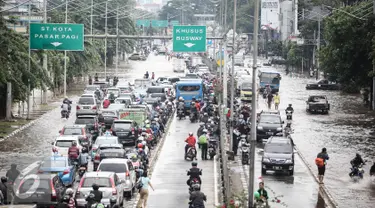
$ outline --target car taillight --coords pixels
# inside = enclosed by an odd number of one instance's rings
[[[81,109],[80,108],[77,104],[76,109],[77,110]]]
[[[118,120],[118,117],[114,117],[114,120]]]
[[[92,109],[97,109],[97,107],[95,106],[93,106]]]
[[[132,129],[132,133],[134,136],[135,132],[135,129],[133,127]]]
[[[70,173],[70,171],[71,170],[67,169],[63,171],[63,175],[65,175]]]
[[[114,181],[111,177],[110,179],[112,187],[112,195],[117,195],[117,192]]]
[[[83,184],[84,180],[84,178],[82,178],[77,189],[76,194],[77,195],[81,194],[80,193],[80,190]]]
[[[52,199],[56,199],[57,195],[56,197],[56,193],[53,182],[54,181],[50,180],[50,184],[52,191],[51,195]]]
[[[96,154],[94,160],[99,160],[100,162],[100,155],[98,154]]]
[[[127,171],[125,175],[128,180],[130,176],[130,175],[129,171]]]

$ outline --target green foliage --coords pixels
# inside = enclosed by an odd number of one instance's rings
[[[349,91],[357,91],[361,87],[366,87],[370,86],[371,80],[370,73],[373,67],[373,61],[375,56],[374,52],[375,46],[374,41],[375,29],[374,25],[375,21],[374,17],[370,17],[367,21],[356,19],[342,12],[334,12],[333,15],[325,19],[325,29],[324,36],[329,44],[327,46],[323,47],[319,54],[321,67],[325,72],[329,73],[330,77],[335,79],[344,85],[345,89]],[[358,8],[361,8],[362,4],[366,4],[366,2],[353,6],[351,6],[340,8],[348,12],[358,11]],[[366,13],[366,11],[359,11],[359,13]],[[358,14],[358,16],[365,15],[363,14]]]
[[[290,43],[290,48],[287,54],[287,59],[286,59],[289,65],[294,66],[301,66],[302,56],[302,47],[299,46],[295,43]]]
[[[283,48],[282,41],[274,40],[270,42],[269,42],[267,46],[268,46],[268,51],[271,52],[276,56],[282,56],[283,52]]]

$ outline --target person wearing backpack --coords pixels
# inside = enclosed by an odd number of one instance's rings
[[[140,178],[139,179],[137,183],[137,187],[140,191],[140,199],[137,204],[137,208],[146,208],[148,196],[149,194],[148,188],[149,190],[149,186],[151,187],[154,192],[155,190],[152,185],[150,179],[147,175],[147,174],[146,170],[143,174],[144,175]]]
[[[319,183],[322,184],[323,184],[323,180],[326,166],[326,160],[329,160],[329,156],[328,156],[326,148],[322,148],[322,151],[319,153],[318,154],[316,160],[315,158],[315,162],[318,168],[318,175]]]

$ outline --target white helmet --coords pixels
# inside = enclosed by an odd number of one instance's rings
[[[203,133],[207,133],[208,131],[209,130],[205,129],[204,128]]]
[[[146,120],[145,123],[148,124],[151,122],[148,120]]]
[[[147,145],[147,142],[146,141],[142,141],[142,145],[145,146]]]
[[[172,105],[172,102],[170,101],[169,100],[168,105]]]
[[[69,195],[73,195],[74,192],[72,188],[68,188],[68,190],[67,188],[65,193]]]

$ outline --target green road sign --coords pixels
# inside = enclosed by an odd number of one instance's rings
[[[177,20],[174,20],[170,21],[170,23],[172,26],[176,26],[179,25],[179,21]]]
[[[141,27],[139,26],[148,27],[150,26],[150,20],[136,20],[136,26]]]
[[[168,21],[166,20],[151,20],[152,27],[168,27]]]
[[[78,51],[84,51],[84,24],[63,24],[53,23],[49,24],[35,23],[30,23],[29,38],[30,49],[35,50],[43,49],[48,50],[55,50]]]
[[[173,26],[173,51],[176,52],[205,52],[206,50],[206,26]]]

